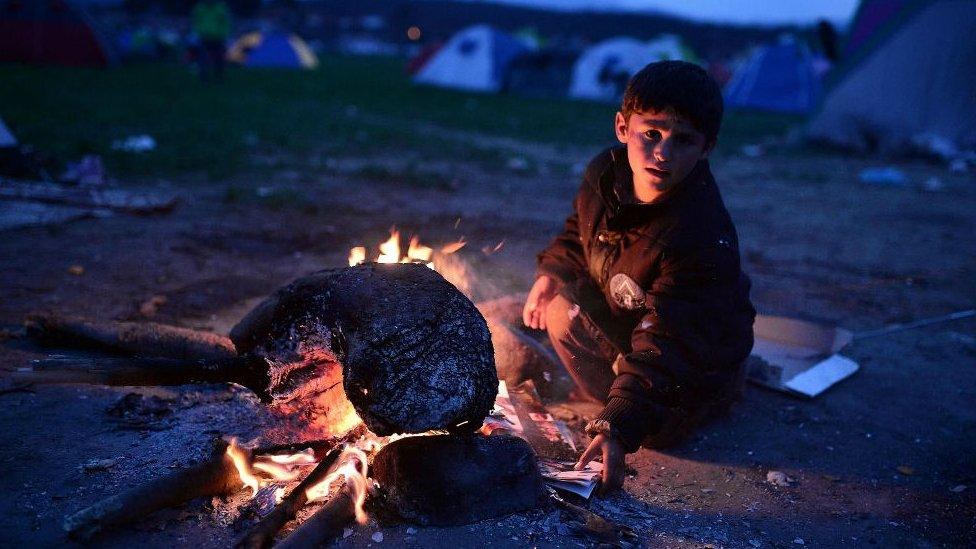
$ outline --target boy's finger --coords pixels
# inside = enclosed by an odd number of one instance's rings
[[[530,297],[526,302],[523,308],[523,323],[527,326],[531,327],[532,319],[532,315],[537,307],[536,301]]]
[[[585,450],[574,467],[574,469],[579,470],[583,469],[596,455],[600,450],[600,445],[593,441]]]

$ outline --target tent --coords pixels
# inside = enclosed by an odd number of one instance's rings
[[[256,31],[242,35],[229,48],[227,54],[228,60],[241,64],[247,67],[269,67],[282,68],[313,69],[318,66],[318,60],[315,54],[307,44],[298,35],[275,32],[264,32]]]
[[[505,91],[517,93],[521,95],[537,97],[565,97],[569,87],[572,68],[577,56],[575,52],[555,49],[546,49],[535,52],[528,52],[515,59],[511,64],[503,86]]]
[[[757,48],[736,70],[725,88],[726,106],[732,109],[739,108],[791,113],[809,113],[815,108],[822,94],[822,86],[811,54],[806,46],[789,36],[785,36],[777,42]]]
[[[514,59],[529,50],[528,46],[512,36],[486,25],[476,25],[462,30],[457,33],[422,66],[413,79],[415,83],[473,91],[494,92],[501,91],[507,70]]]
[[[18,145],[17,139],[5,124],[2,118],[0,118],[0,149],[4,148],[15,147]]]
[[[920,149],[950,157],[962,150],[976,149],[976,101],[973,94],[976,89],[976,50],[973,46],[973,23],[976,19],[976,2],[969,0],[899,1],[900,9],[879,20],[861,21],[867,17],[877,17],[877,2],[864,2],[852,27],[856,32],[864,27],[872,30],[865,35],[851,34],[857,47],[848,49],[849,55],[831,76],[831,85],[819,112],[811,122],[808,133],[813,139],[865,152],[895,152]]]
[[[694,60],[694,56],[688,48],[684,46],[679,38],[673,35],[664,35],[654,40],[643,42],[627,37],[612,38],[598,43],[584,51],[574,64],[570,83],[569,96],[576,98],[609,101],[619,100],[630,77],[649,63],[662,60]]]
[[[107,43],[101,36],[84,10],[68,0],[0,0],[0,62],[17,62],[41,65],[57,65],[95,67],[104,67],[114,62],[115,58]]]

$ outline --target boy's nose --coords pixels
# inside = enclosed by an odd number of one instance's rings
[[[656,145],[653,152],[656,160],[661,161],[666,161],[670,160],[672,151],[672,143],[670,137],[659,141]]]

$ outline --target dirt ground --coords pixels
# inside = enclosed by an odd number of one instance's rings
[[[9,330],[0,344],[0,441],[0,546],[65,546],[62,518],[105,497],[199,458],[215,435],[256,436],[270,419],[248,391],[229,386],[191,386],[149,389],[72,386],[19,386],[8,374],[48,353],[16,337],[16,328],[30,311],[49,310],[107,319],[143,319],[139,306],[155,296],[166,296],[152,320],[225,332],[257,299],[291,279],[320,268],[343,265],[351,245],[378,245],[393,224],[436,245],[464,237],[477,267],[482,298],[528,289],[536,252],[558,231],[579,182],[572,166],[596,152],[501,143],[529,160],[490,170],[461,159],[439,165],[452,183],[434,188],[365,179],[340,168],[362,159],[334,158],[329,174],[286,172],[212,183],[191,175],[173,182],[143,181],[132,184],[149,189],[164,184],[177,188],[184,201],[170,214],[145,217],[119,216],[0,233],[0,322]],[[647,547],[951,547],[971,544],[976,535],[976,321],[970,319],[855,342],[842,351],[861,365],[860,371],[816,399],[802,400],[752,386],[731,416],[709,425],[687,444],[666,453],[643,450],[627,457],[631,470],[622,493],[591,501],[590,509],[633,528]],[[756,158],[718,157],[712,165],[740,234],[745,267],[754,281],[753,299],[760,312],[818,320],[859,331],[976,306],[976,188],[972,174],[952,174],[943,166],[901,162],[912,183],[904,187],[869,186],[857,180],[858,171],[879,162],[818,153],[787,151]],[[336,542],[340,547],[397,546],[436,547],[571,547],[592,545],[593,541],[575,536],[556,510],[543,509],[453,528],[425,528],[374,519]],[[195,501],[97,539],[96,547],[229,546],[247,524],[227,514],[230,502]],[[119,418],[109,411],[120,398],[132,391],[157,397],[165,406],[145,416]],[[768,471],[781,471],[793,479],[789,487],[767,483]],[[944,186],[926,192],[920,184],[936,176]],[[106,468],[85,469],[91,460],[112,460]],[[480,252],[504,242],[491,256]]]

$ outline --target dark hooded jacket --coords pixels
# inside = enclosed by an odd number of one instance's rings
[[[659,200],[651,204],[638,203],[633,194],[633,176],[624,146],[605,150],[590,162],[563,232],[539,255],[538,272],[570,285],[587,276],[603,292],[615,323],[631,334],[629,345],[623,344],[614,367],[616,376],[600,419],[606,419],[629,451],[635,450],[643,439],[660,428],[661,409],[693,409],[716,399],[732,385],[753,345],[752,323],[756,314],[749,299],[750,281],[741,269],[737,233],[705,159],[699,162],[687,178]]]

